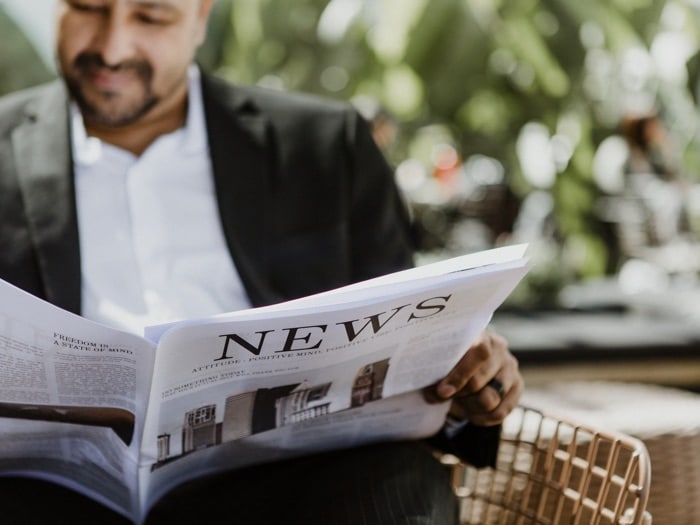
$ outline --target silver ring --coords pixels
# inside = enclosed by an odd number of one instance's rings
[[[488,386],[494,389],[497,393],[502,400],[505,394],[505,390],[503,385],[498,379],[494,378],[492,378],[487,384],[486,386]]]

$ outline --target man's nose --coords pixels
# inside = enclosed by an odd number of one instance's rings
[[[114,14],[107,18],[104,23],[96,42],[97,49],[106,65],[114,67],[133,57],[133,52],[134,44],[132,31],[127,22]]]

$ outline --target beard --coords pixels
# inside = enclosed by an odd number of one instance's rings
[[[125,61],[119,64],[111,66],[106,64],[100,55],[96,53],[81,53],[76,58],[69,73],[66,68],[63,75],[69,92],[79,107],[85,119],[97,124],[113,127],[125,126],[134,123],[147,113],[159,102],[160,98],[152,90],[153,69],[148,62],[139,60]],[[84,85],[94,73],[101,71],[107,71],[131,74],[141,87],[141,91],[129,99],[124,92],[96,88]]]

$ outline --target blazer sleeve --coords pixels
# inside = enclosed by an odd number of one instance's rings
[[[486,427],[479,426],[468,423],[455,435],[448,437],[444,429],[428,440],[430,445],[445,453],[452,454],[477,468],[488,467],[495,467],[496,463],[501,430],[501,425]]]
[[[366,120],[353,110],[349,110],[350,114],[347,123],[348,140],[354,153],[351,157],[353,175],[348,197],[351,217],[352,263],[354,270],[353,280],[362,280],[407,268],[413,265],[413,254],[416,248],[409,219],[408,208],[395,183],[394,172],[375,143]]]

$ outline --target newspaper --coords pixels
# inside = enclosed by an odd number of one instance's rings
[[[433,435],[442,425],[449,403],[427,404],[421,392],[445,376],[489,322],[493,313],[528,270],[524,244],[451,259],[276,305],[147,328],[143,338],[104,326],[59,309],[0,280],[0,475],[34,476],[59,483],[89,496],[140,524],[150,509],[169,489],[194,477],[305,454],[387,440],[417,439]]]

